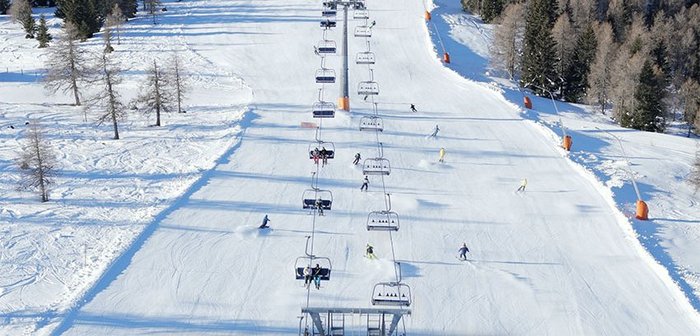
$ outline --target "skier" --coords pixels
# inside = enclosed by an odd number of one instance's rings
[[[259,229],[263,229],[268,228],[270,227],[267,225],[270,220],[268,217],[268,215],[266,214],[262,221],[262,225],[259,226]]]
[[[373,252],[373,246],[368,243],[367,242],[366,250],[366,254],[365,256],[369,259],[377,259]]]
[[[320,56],[320,54],[318,49],[315,45],[314,48],[314,53],[318,56]]]
[[[433,132],[430,137],[436,137],[438,133],[440,130],[438,125],[436,124],[435,128]]]
[[[414,104],[411,104],[410,106],[411,112],[415,112],[413,113],[417,112],[417,110]]]
[[[305,281],[305,287],[309,288],[308,287],[312,281],[312,270],[309,264],[304,268],[303,273]]]
[[[441,148],[440,147],[439,154],[439,162],[443,163],[444,161],[444,159],[446,152],[444,148],[445,147]]]
[[[363,183],[361,187],[361,191],[368,191],[368,189],[369,181],[367,176],[364,177]]]
[[[364,101],[368,101],[367,100],[369,96],[370,95],[365,95],[363,99]]]
[[[518,192],[524,192],[527,185],[527,179],[525,178],[524,177],[521,181],[519,188],[515,191]]]
[[[317,264],[315,268],[313,270],[313,278],[315,286],[317,290],[320,289],[321,277],[321,269],[319,264]]]
[[[315,206],[318,210],[319,216],[324,216],[322,204],[322,200],[320,199],[316,199],[315,204]]]
[[[315,165],[319,163],[320,152],[318,148],[317,147],[313,150],[312,155]]]
[[[353,164],[355,165],[359,164],[359,162],[361,158],[361,157],[360,153],[356,153],[355,156],[355,160],[354,158]]]
[[[322,160],[322,166],[325,166],[328,162],[328,152],[325,147],[322,147],[322,149],[320,152]]]
[[[376,25],[376,21],[374,20],[373,20],[369,27],[370,29],[374,27]]]
[[[464,261],[467,260],[466,253],[470,251],[464,242],[462,246],[459,250],[459,259]]]

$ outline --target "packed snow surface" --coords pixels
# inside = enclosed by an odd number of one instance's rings
[[[3,124],[41,116],[62,156],[64,176],[57,180],[53,204],[39,205],[29,194],[13,192],[11,181],[2,180],[3,277],[0,284],[0,331],[11,334],[112,335],[158,334],[297,335],[301,307],[369,307],[373,284],[393,280],[392,247],[401,266],[404,282],[412,287],[413,303],[401,329],[415,335],[515,334],[520,335],[700,335],[695,296],[673,266],[687,257],[690,273],[700,268],[693,258],[697,205],[679,178],[666,178],[663,172],[687,173],[694,142],[665,135],[646,136],[581,116],[580,107],[561,108],[577,147],[569,156],[557,145],[558,117],[547,108],[524,112],[518,106],[522,94],[490,82],[485,74],[488,27],[437,2],[432,23],[424,24],[424,3],[395,0],[367,0],[371,20],[376,20],[369,43],[377,59],[373,74],[381,94],[365,100],[354,91],[359,81],[371,79],[367,65],[350,64],[351,113],[337,112],[335,119],[312,120],[310,108],[322,86],[312,79],[321,61],[312,48],[323,36],[319,27],[320,1],[286,0],[204,0],[169,2],[156,27],[143,18],[126,25],[120,59],[144,70],[158,51],[179,50],[188,56],[188,67],[200,79],[186,115],[171,116],[164,129],[152,130],[146,117],[131,119],[120,142],[108,140],[109,130],[82,123],[82,113],[73,107],[39,104],[26,97],[28,92],[43,95],[37,83],[0,83],[9,98],[0,105]],[[322,124],[321,139],[334,142],[337,157],[319,171],[319,187],[333,191],[333,209],[318,217],[301,209],[302,195],[317,168],[307,155],[315,130],[301,127],[302,121]],[[333,279],[307,291],[294,276],[295,259],[302,254],[314,224],[314,254],[332,259]],[[643,193],[654,195],[649,206],[670,217],[641,224],[627,217],[633,201],[623,168],[627,159],[634,161]],[[361,192],[362,169],[350,163],[358,151],[365,159],[376,155],[378,138],[393,170],[385,179],[370,175],[369,192]],[[402,222],[398,233],[366,232],[367,212],[384,209],[383,183]],[[2,177],[16,178],[12,151],[19,150],[20,136],[3,129]],[[380,135],[357,130],[360,118],[371,113],[375,101],[386,128]],[[365,20],[350,20],[350,58],[367,47],[365,38],[352,37],[353,29]],[[672,230],[671,223],[687,225],[689,236],[659,233],[653,224]],[[620,157],[615,140],[596,127],[624,136],[628,158]],[[339,84],[325,84],[324,99],[336,101]],[[470,247],[469,262],[459,261],[455,256],[463,241]],[[443,44],[454,61],[446,69],[439,61]],[[651,240],[673,248],[654,248],[638,235],[644,227]],[[366,243],[373,243],[378,260],[363,258]],[[340,56],[328,56],[325,65],[340,72]],[[361,332],[364,320],[347,320],[348,331]],[[265,214],[270,215],[272,230],[256,229]],[[341,42],[340,24],[325,37]],[[522,178],[529,180],[526,192],[515,193]],[[446,148],[445,163],[437,163],[439,148]],[[139,74],[134,74],[129,88],[136,91]],[[437,123],[441,130],[437,137],[428,137]],[[551,102],[535,98],[535,109]],[[671,150],[686,160],[668,158]]]

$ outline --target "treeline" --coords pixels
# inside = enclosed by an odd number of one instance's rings
[[[623,126],[648,131],[662,132],[669,121],[681,117],[689,125],[687,134],[700,129],[700,0],[531,0],[527,1],[509,0],[461,0],[464,9],[480,15],[485,22],[497,23],[491,52],[492,66],[520,82],[522,86],[540,95],[552,95],[557,99],[594,105],[603,113],[612,109],[614,118]]]

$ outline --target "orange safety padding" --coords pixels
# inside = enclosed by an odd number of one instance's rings
[[[640,220],[648,220],[648,208],[647,204],[643,201],[641,200],[637,200],[636,205],[636,218]]]
[[[349,111],[350,108],[349,103],[349,97],[339,97],[338,100],[338,107],[340,110]]]
[[[567,135],[563,138],[562,142],[562,146],[566,151],[570,151],[572,144],[572,140],[571,136]]]
[[[425,11],[425,19],[426,21],[430,21],[431,19],[431,13],[427,11]]]
[[[450,57],[449,53],[445,52],[443,56],[443,62],[446,63],[450,63]]]
[[[524,96],[524,104],[526,108],[531,109],[532,109],[532,103],[529,97],[528,96]]]

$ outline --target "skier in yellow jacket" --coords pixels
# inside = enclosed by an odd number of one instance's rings
[[[444,148],[440,148],[439,153],[439,162],[444,162],[444,158],[446,153],[446,150]]]

